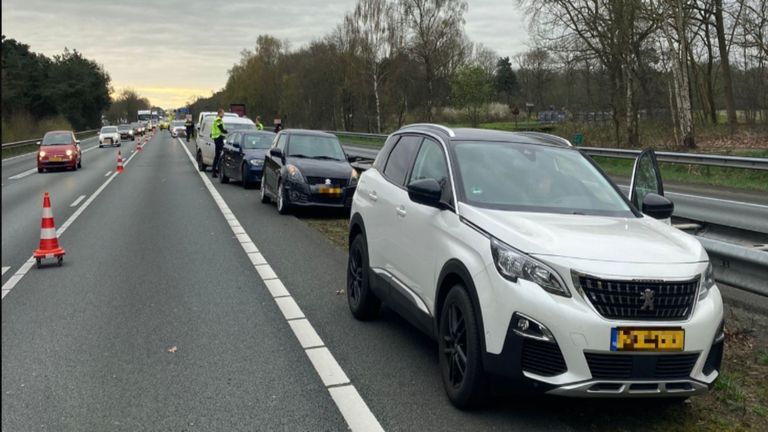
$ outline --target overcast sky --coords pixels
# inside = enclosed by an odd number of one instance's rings
[[[268,34],[289,42],[293,50],[329,33],[353,7],[356,0],[225,0],[220,2],[187,0],[125,1],[120,3],[104,0],[2,0],[2,34],[29,45],[33,51],[49,55],[61,53],[65,47],[75,49],[104,66],[110,75],[115,90],[130,86],[157,105],[168,108],[181,106],[195,95],[207,96],[225,86],[228,68],[238,61],[242,50],[254,48],[257,35]],[[482,43],[503,56],[511,56],[525,50],[528,39],[523,13],[509,0],[470,1],[466,19],[466,32],[472,41]]]

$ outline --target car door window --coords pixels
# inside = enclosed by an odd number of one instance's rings
[[[405,183],[406,176],[421,142],[422,138],[415,136],[403,136],[397,143],[390,154],[384,169],[384,176],[389,180],[395,184],[402,187]]]
[[[408,183],[425,179],[432,179],[436,180],[443,190],[443,200],[447,202],[451,201],[451,191],[449,175],[447,164],[442,147],[439,143],[429,138],[425,138],[420,147],[415,160]]]
[[[287,134],[283,134],[279,136],[276,144],[276,148],[280,149],[285,155],[286,144],[286,140]]]
[[[649,193],[654,193],[660,195],[664,195],[661,177],[654,150],[649,149],[642,152],[635,162],[630,190],[630,199],[637,209],[642,209],[642,202]]]

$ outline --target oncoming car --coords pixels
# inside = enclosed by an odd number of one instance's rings
[[[590,158],[561,138],[543,134],[447,128],[439,125],[421,124],[404,127],[390,136],[372,166],[360,178],[353,201],[350,225],[347,294],[350,311],[359,319],[373,319],[383,301],[438,341],[439,368],[448,399],[459,408],[471,407],[483,399],[488,376],[505,376],[517,391],[534,390],[554,395],[581,397],[657,397],[682,398],[706,391],[718,378],[723,349],[723,304],[706,251],[695,238],[669,225],[674,204],[665,198],[653,151],[644,152],[636,161],[629,200]]]
[[[105,126],[100,129],[98,140],[100,148],[107,145],[112,146],[116,146],[120,147],[121,143],[121,134],[117,126]]]
[[[184,120],[175,120],[170,123],[169,129],[171,133],[172,137],[186,136],[186,128]]]
[[[67,168],[72,170],[76,170],[82,167],[82,153],[80,147],[80,141],[76,139],[72,131],[59,130],[47,132],[41,141],[37,143],[39,147],[37,155],[37,169],[39,173],[51,168]]]
[[[133,140],[135,140],[135,137],[133,127],[129,124],[122,124],[118,126],[118,130],[120,134],[120,139]]]

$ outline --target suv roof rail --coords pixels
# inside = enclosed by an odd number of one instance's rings
[[[426,127],[430,128],[437,129],[445,133],[450,137],[455,137],[455,134],[452,129],[442,125],[431,123],[415,123],[413,124],[409,124],[401,127],[400,130],[415,127]]]
[[[570,141],[564,138],[554,135],[541,132],[527,131],[514,132],[520,135],[526,136],[540,140],[549,144],[560,146],[569,147],[573,146]]]

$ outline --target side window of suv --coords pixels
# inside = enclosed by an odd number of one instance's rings
[[[443,186],[447,184],[449,175],[445,158],[440,144],[429,138],[425,138],[418,152],[410,180],[410,182],[417,180],[430,178],[434,179]]]
[[[405,183],[406,176],[421,142],[422,138],[417,136],[403,136],[397,143],[390,154],[384,169],[384,176],[397,185],[402,187]]]

